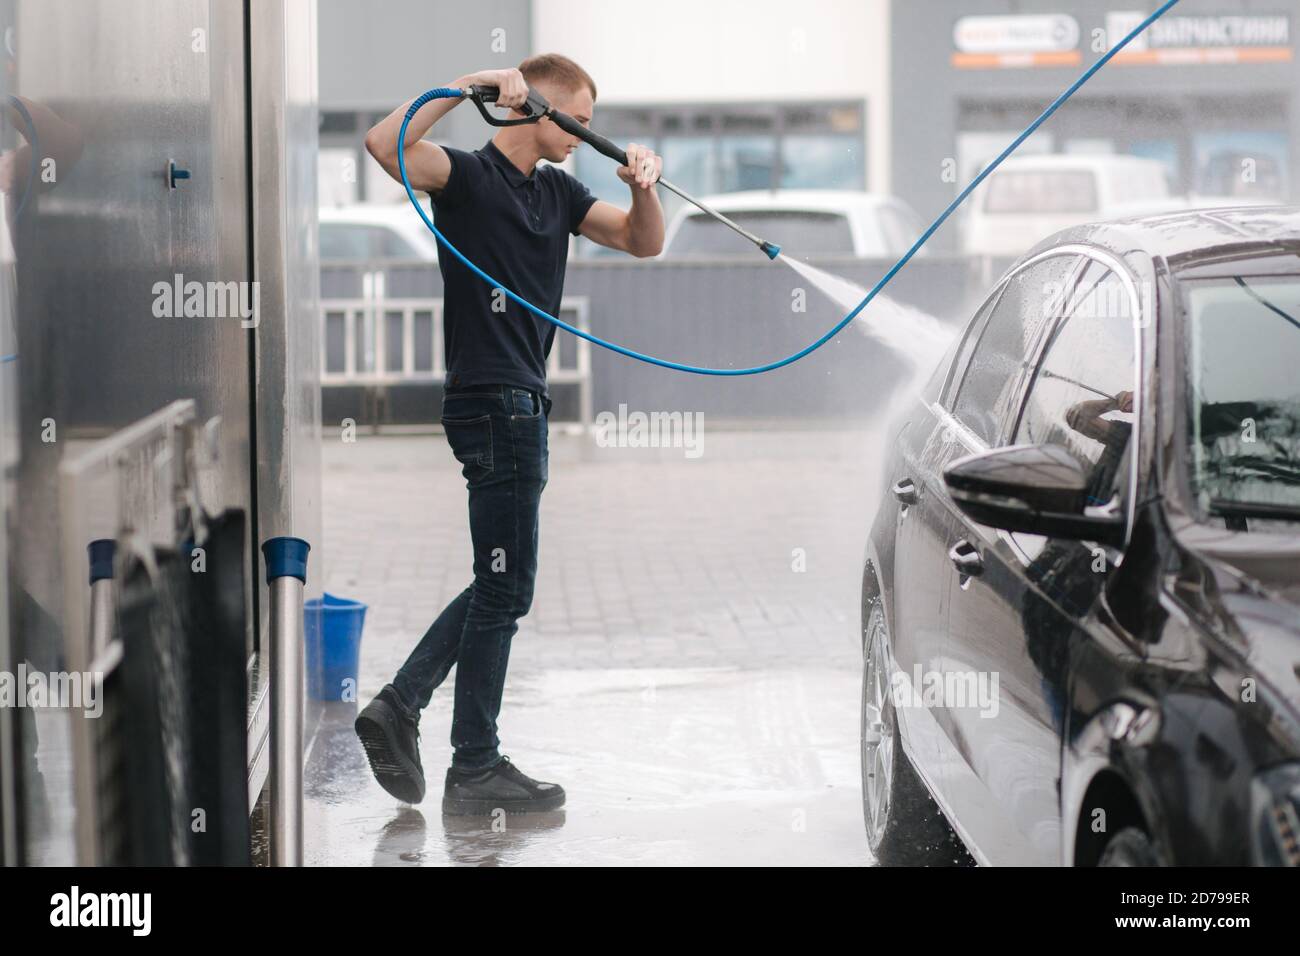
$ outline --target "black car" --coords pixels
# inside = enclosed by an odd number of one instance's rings
[[[969,855],[986,864],[1085,865],[1300,864],[1300,208],[1252,208],[1192,212],[1071,228],[1040,244],[1002,277],[919,396],[892,426],[883,497],[863,560],[862,798],[869,844],[883,863],[945,863]]]

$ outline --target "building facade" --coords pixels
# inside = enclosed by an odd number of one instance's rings
[[[1174,192],[1216,199],[1290,200],[1295,196],[1300,155],[1300,118],[1293,103],[1300,73],[1295,51],[1296,7],[1285,3],[1250,0],[1184,0],[1098,74],[1021,148],[1024,153],[1123,153],[1156,158],[1165,164]],[[1086,68],[1148,15],[1153,6],[1054,0],[929,0],[893,4],[891,82],[894,106],[891,142],[894,190],[927,217],[936,212]]]

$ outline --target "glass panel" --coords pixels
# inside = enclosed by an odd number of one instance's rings
[[[1202,196],[1219,197],[1238,197],[1255,200],[1284,200],[1289,194],[1287,175],[1289,160],[1288,134],[1281,131],[1233,131],[1199,133],[1194,138],[1196,165],[1195,191]]]
[[[824,135],[787,135],[781,142],[781,187],[786,188],[806,188],[860,190],[864,188],[863,140],[860,136],[828,134]]]
[[[1026,364],[1047,321],[1059,315],[1063,302],[1068,278],[1077,261],[1076,256],[1054,256],[1019,272],[1010,279],[981,336],[959,390],[954,411],[957,418],[990,446],[996,445],[1013,411],[1011,404]]]
[[[1128,154],[1143,158],[1155,159],[1164,165],[1169,192],[1181,192],[1183,180],[1179,148],[1176,139],[1143,139],[1131,141],[1126,150]]]
[[[433,371],[433,319],[432,312],[428,310],[422,310],[414,312],[413,319],[413,370],[418,373],[428,373]]]
[[[1237,277],[1189,283],[1185,368],[1190,428],[1191,488],[1205,511],[1230,518],[1300,517],[1300,335],[1300,277]]]
[[[374,315],[368,311],[357,313],[354,322],[354,330],[355,368],[357,372],[373,372],[375,367],[375,340]]]
[[[384,371],[390,373],[400,373],[404,371],[403,358],[403,316],[401,311],[391,311],[385,311]]]
[[[346,334],[345,317],[344,313],[340,311],[326,312],[325,321],[325,372],[341,374],[345,372],[345,338]]]
[[[776,158],[775,138],[770,136],[722,136],[718,142],[718,192],[724,192],[773,188]]]
[[[1134,350],[1133,318],[1127,290],[1118,277],[1103,267],[1092,264],[1082,280],[1069,316],[1054,332],[1029,392],[1014,439],[1015,443],[1060,445],[1068,449],[1090,472],[1090,503],[1097,505],[1107,503],[1122,484],[1121,463],[1133,428]]]
[[[1001,291],[1000,287],[992,292],[966,327],[959,344],[955,341],[951,349],[956,356],[951,365],[940,365],[945,371],[941,400],[947,408],[951,409],[956,385],[962,381],[971,355],[983,331],[984,324],[990,312],[1000,299]],[[933,381],[929,387],[935,387]]]

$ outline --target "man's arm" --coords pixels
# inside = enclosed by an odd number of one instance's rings
[[[658,255],[662,251],[665,232],[663,210],[654,187],[662,168],[662,160],[647,147],[632,143],[626,149],[630,165],[618,168],[618,177],[631,187],[632,207],[626,211],[604,201],[596,201],[579,226],[580,234],[593,241],[640,258]]]
[[[407,129],[404,145],[406,171],[413,190],[436,193],[446,186],[451,170],[451,161],[442,147],[422,139],[435,124],[462,100],[455,98],[430,100],[416,113]],[[406,114],[415,98],[411,98],[366,132],[365,143],[368,152],[395,181],[402,182],[398,161],[397,137]],[[498,105],[509,109],[521,106],[526,100],[528,89],[526,81],[517,69],[482,71],[457,78],[449,86],[461,88],[473,85],[491,85],[499,88]]]

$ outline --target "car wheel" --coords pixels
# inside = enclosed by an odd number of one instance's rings
[[[1154,844],[1145,832],[1135,827],[1129,827],[1119,831],[1106,845],[1098,862],[1099,867],[1156,867],[1164,865]]]
[[[891,692],[890,648],[883,607],[878,600],[872,604],[866,627],[862,686],[860,742],[863,813],[869,847],[882,865],[939,866],[970,863],[968,854],[925,787],[902,748],[897,716]]]

